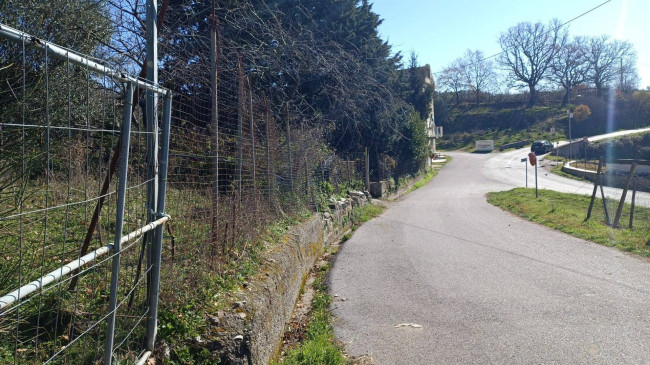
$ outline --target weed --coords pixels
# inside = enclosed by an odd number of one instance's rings
[[[284,360],[283,364],[288,365],[333,365],[344,364],[345,360],[341,348],[337,345],[335,341],[331,324],[331,315],[328,310],[328,306],[331,304],[332,300],[331,296],[327,294],[327,288],[324,283],[327,270],[322,270],[317,273],[316,279],[313,285],[316,292],[312,304],[312,311],[309,324],[306,333],[306,340],[298,347],[290,350]]]
[[[364,223],[374,218],[379,216],[385,209],[385,207],[378,205],[374,205],[370,204],[364,206],[360,208],[359,216],[358,218],[361,223]]]

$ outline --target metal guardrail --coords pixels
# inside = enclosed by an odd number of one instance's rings
[[[524,141],[520,141],[512,143],[501,145],[499,148],[500,151],[502,151],[508,148],[520,148],[525,146],[531,143],[530,140],[522,140]]]

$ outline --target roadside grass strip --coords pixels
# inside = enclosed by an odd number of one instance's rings
[[[311,310],[309,314],[309,320],[305,332],[305,339],[295,347],[288,350],[286,356],[280,362],[273,362],[274,365],[336,365],[350,363],[354,363],[354,360],[346,359],[343,345],[335,338],[332,324],[333,318],[328,307],[333,301],[333,297],[327,293],[326,279],[332,264],[328,261],[327,265],[320,266],[315,273],[315,279],[312,285],[314,296],[311,303]],[[378,216],[385,210],[385,206],[370,204],[353,209],[351,216],[353,231],[362,224]],[[352,234],[348,233],[341,239],[342,243],[348,240]],[[334,246],[331,254],[336,254],[339,246]]]
[[[535,198],[535,189],[516,188],[509,191],[488,193],[488,202],[507,211],[529,220],[558,230],[576,237],[650,258],[650,209],[636,206],[634,211],[633,228],[629,229],[630,212],[631,208],[630,204],[625,204],[618,229],[607,225],[602,200],[596,198],[590,220],[585,221],[590,201],[590,196],[556,192],[548,190],[539,190],[539,198]],[[613,221],[619,201],[612,199],[607,199],[607,204],[610,217]]]
[[[311,364],[336,365],[345,363],[345,358],[341,347],[336,343],[333,332],[332,323],[332,317],[328,309],[332,301],[332,297],[327,292],[327,288],[324,283],[328,268],[318,273],[314,285],[315,293],[312,305],[312,310],[308,327],[306,331],[306,340],[298,347],[290,350],[284,360],[283,365]]]

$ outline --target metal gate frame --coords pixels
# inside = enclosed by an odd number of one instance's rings
[[[172,101],[171,91],[157,85],[157,53],[155,21],[156,8],[155,1],[147,0],[148,24],[153,24],[153,28],[148,26],[148,40],[147,59],[149,81],[144,81],[93,61],[77,53],[0,23],[0,37],[30,48],[41,50],[52,56],[93,71],[123,83],[126,87],[126,94],[121,137],[121,159],[118,180],[118,194],[116,216],[115,238],[113,243],[95,250],[66,264],[47,274],[5,295],[0,298],[0,316],[3,316],[8,308],[48,285],[56,282],[108,254],[112,254],[112,270],[110,288],[110,311],[102,318],[107,320],[108,326],[105,345],[104,364],[111,365],[113,356],[116,311],[118,307],[117,296],[122,245],[145,235],[150,247],[148,258],[151,269],[151,278],[148,289],[149,311],[147,321],[147,337],[145,351],[136,363],[143,364],[153,352],[157,331],[158,302],[163,231],[163,225],[171,219],[165,212],[165,204]],[[136,230],[125,235],[123,234],[124,212],[127,184],[128,164],[132,115],[132,101],[135,87],[146,89],[147,115],[147,126],[149,134],[147,140],[147,163],[149,167],[148,177],[149,181],[147,200],[148,215],[147,224]],[[163,143],[158,147],[157,98],[161,94],[164,100],[161,137]]]

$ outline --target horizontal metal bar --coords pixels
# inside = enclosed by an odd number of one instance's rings
[[[650,166],[650,161],[646,160],[625,159],[614,159],[612,160],[607,160],[606,163],[622,164],[626,164],[631,165],[634,161],[637,165]]]
[[[146,351],[142,356],[135,364],[136,365],[144,365],[151,355],[151,351]]]
[[[8,307],[17,301],[50,284],[61,279],[75,270],[85,266],[111,251],[113,245],[109,245],[100,248],[81,257],[43,276],[0,298],[0,311]],[[124,244],[147,232],[152,230],[168,221],[171,218],[167,215],[138,229],[121,238],[121,243]]]
[[[71,63],[82,66],[99,73],[120,81],[124,83],[129,81],[141,88],[155,92],[163,95],[167,93],[167,89],[149,83],[93,61],[77,53],[18,30],[10,27],[4,24],[0,23],[0,36],[14,42],[22,44],[23,42],[28,47],[48,50],[48,54],[63,60],[69,60]]]

